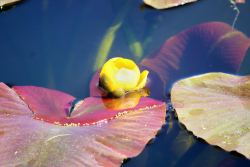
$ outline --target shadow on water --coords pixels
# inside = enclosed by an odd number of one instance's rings
[[[239,75],[249,75],[250,73],[249,63],[250,61],[250,48],[249,48],[244,59],[242,63],[239,71],[238,72]]]

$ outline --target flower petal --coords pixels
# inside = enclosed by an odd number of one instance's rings
[[[99,122],[98,124],[89,126],[61,126],[34,119],[31,112],[28,107],[19,97],[14,91],[3,84],[0,84],[0,128],[0,166],[30,166],[59,167],[64,166],[73,167],[88,166],[92,167],[105,166],[119,166],[126,157],[133,157],[139,154],[150,139],[154,137],[165,121],[165,113],[166,107],[164,103],[155,101],[148,98],[146,100],[148,105],[145,107],[137,108],[133,111],[118,115],[113,119],[106,122]],[[44,93],[35,89],[35,92]],[[43,103],[46,105],[47,101]],[[45,107],[47,110],[49,107]],[[33,95],[32,97],[37,97]]]
[[[172,37],[165,42],[158,52],[157,52],[150,57],[145,59],[140,64],[158,73],[163,81],[171,86],[171,83],[181,78],[197,74],[197,73],[212,72],[216,72],[218,71],[232,73],[236,72],[238,70],[246,52],[250,45],[250,40],[242,33],[238,31],[232,29],[232,27],[227,24],[220,22],[211,22],[198,25],[184,31]]]
[[[136,64],[132,61],[132,60],[119,57],[117,57],[109,60],[104,64],[101,70],[100,75],[100,81],[103,87],[108,91],[112,93],[115,92],[120,91],[120,89],[124,91],[124,92],[133,90],[136,86],[140,77],[140,71]]]
[[[144,70],[140,75],[140,78],[137,85],[135,89],[136,90],[144,88],[147,82],[147,77],[149,73],[149,71],[148,70]]]
[[[216,145],[228,151],[232,151],[234,150],[244,155],[250,159],[250,82],[250,76],[243,77],[221,73],[210,73],[193,77],[182,80],[176,83],[173,87],[171,93],[171,98],[173,105],[176,110],[179,120],[191,131],[197,136],[202,138],[212,145]]]

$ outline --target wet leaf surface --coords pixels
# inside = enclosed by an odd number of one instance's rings
[[[1,82],[0,90],[0,166],[52,166],[56,167],[67,166],[119,166],[125,158],[137,156],[143,149],[150,139],[154,137],[165,121],[166,108],[165,103],[148,98],[141,98],[140,101],[131,108],[125,108],[118,105],[119,110],[115,110],[112,105],[118,103],[108,99],[88,98],[79,104],[74,110],[71,117],[67,117],[64,106],[68,107],[69,103],[74,97],[58,91],[43,88],[27,86],[28,87],[15,87],[11,89]],[[94,124],[88,125],[91,121],[95,121]],[[80,119],[74,119],[75,116]],[[102,119],[107,117],[111,119]],[[68,122],[64,124],[67,118]]]
[[[187,129],[193,132],[193,134],[207,141],[209,144],[216,145],[228,151],[236,151],[242,154],[248,158],[250,158],[250,105],[250,76],[238,76],[221,73],[209,73],[202,75],[196,76],[178,81],[173,87],[171,91],[171,98],[173,105],[176,110],[179,120],[185,125]]]

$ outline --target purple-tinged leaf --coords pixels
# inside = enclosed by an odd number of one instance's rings
[[[67,120],[67,116],[71,105],[71,102],[75,99],[74,97],[62,92],[39,87],[31,86],[14,86],[13,88],[14,90],[23,100],[29,107],[33,113],[34,114],[34,118],[42,120],[49,122],[58,122],[58,120],[62,120],[66,119],[65,121]]]
[[[89,97],[85,99],[78,102],[72,112],[71,116],[69,116],[70,109],[71,103],[74,99],[74,97],[61,92],[44,88],[32,86],[15,86],[13,88],[29,107],[34,114],[33,117],[37,119],[52,123],[63,125],[73,124],[77,125],[94,124],[100,121],[112,119],[118,114],[131,109],[135,110],[149,106],[161,104],[162,102],[158,101],[148,98],[141,98],[140,94],[134,93],[124,97],[115,99],[98,97]]]
[[[88,98],[77,104],[71,116],[76,118],[67,118],[73,122],[68,122],[62,126],[57,124],[64,124],[66,114],[61,106],[67,106],[69,101],[75,98],[58,91],[35,87],[14,87],[14,91],[2,83],[0,87],[0,166],[33,166],[56,167],[67,166],[71,167],[90,166],[90,167],[103,166],[111,167],[120,165],[124,159],[138,155],[142,150],[150,139],[154,137],[165,121],[166,108],[165,103],[148,98],[141,98],[138,103],[132,103],[129,108],[125,108],[124,104],[112,99]],[[87,126],[86,121],[96,121],[91,119],[96,116],[99,121]],[[38,115],[50,119],[45,121],[35,119]],[[48,123],[53,119],[58,118],[59,123]],[[73,121],[81,121],[81,126]],[[104,117],[112,118],[103,120]],[[113,111],[117,109],[122,112]]]
[[[192,75],[199,73],[209,72],[216,71],[228,72],[232,73],[238,70],[247,50],[250,45],[250,40],[242,33],[238,31],[232,29],[232,27],[224,23],[218,22],[210,22],[195,26],[180,33],[174,36],[167,40],[159,50],[159,51],[154,54],[148,58],[144,59],[140,64],[156,72],[166,84],[177,79]]]

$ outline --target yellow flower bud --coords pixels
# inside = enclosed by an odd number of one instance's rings
[[[117,57],[109,60],[104,64],[101,70],[100,75],[100,83],[103,88],[114,96],[119,97],[123,96],[125,93],[138,90],[143,88],[146,85],[148,73],[150,73],[146,70],[144,70],[141,74],[138,67],[135,63],[135,62],[129,59],[121,58],[122,57]]]

